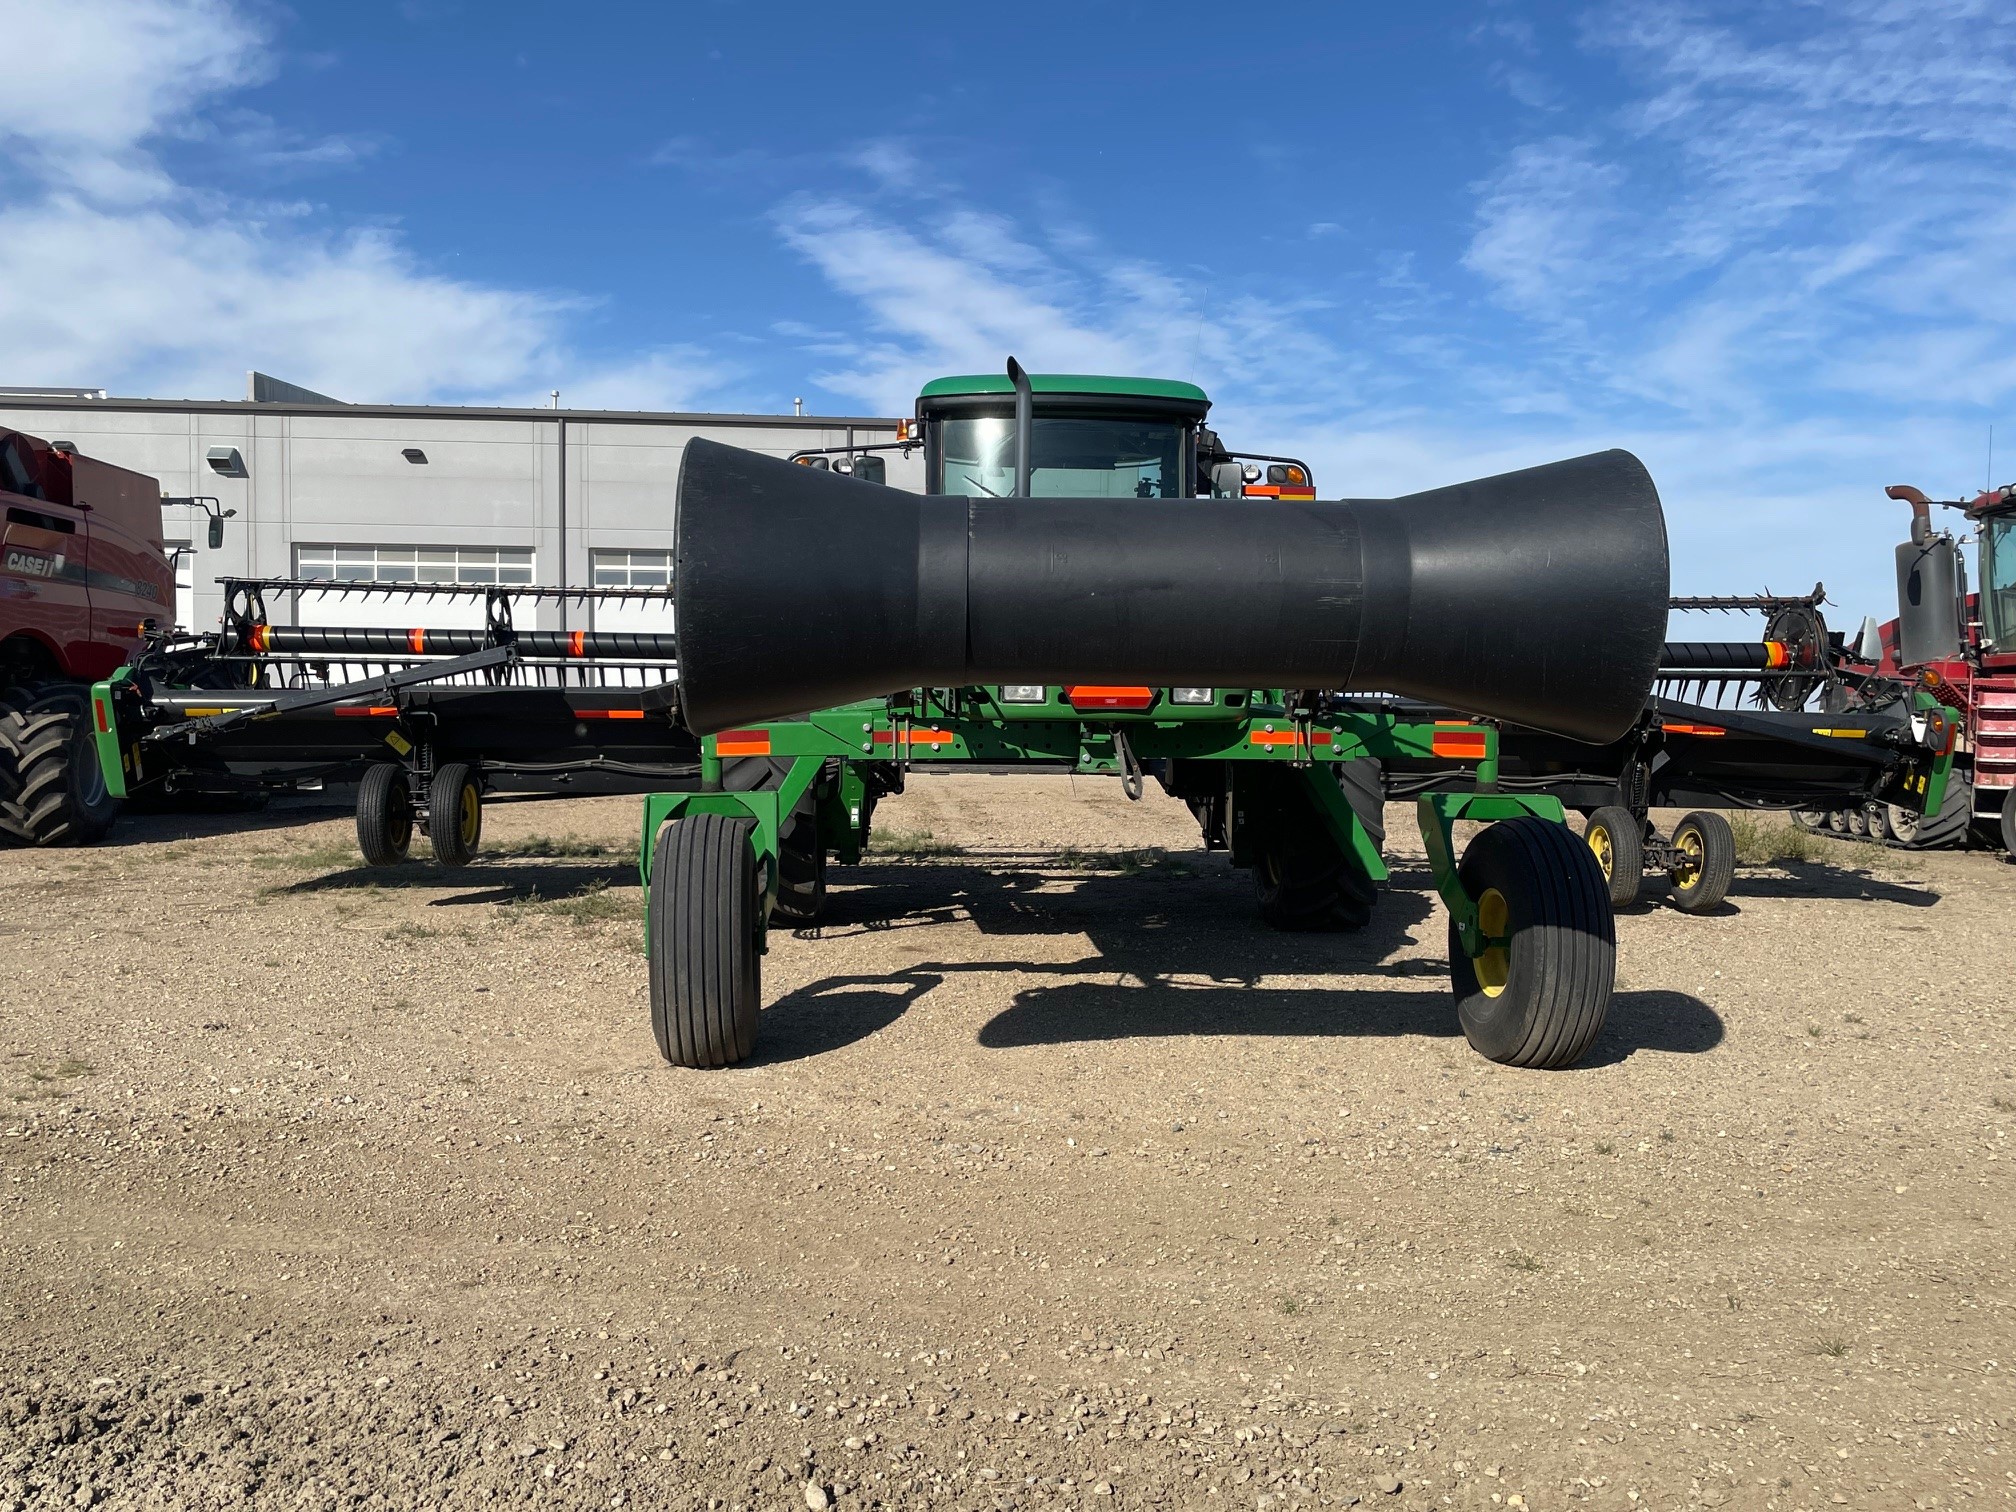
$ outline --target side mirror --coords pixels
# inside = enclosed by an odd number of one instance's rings
[[[1241,498],[1247,468],[1235,460],[1214,464],[1209,471],[1213,496],[1219,498]]]
[[[213,515],[208,519],[207,542],[209,549],[217,550],[222,548],[225,538],[224,518],[220,515]]]
[[[852,476],[859,481],[886,485],[886,461],[881,455],[863,454],[853,458]]]

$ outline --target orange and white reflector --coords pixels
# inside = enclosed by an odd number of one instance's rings
[[[1680,723],[1668,721],[1663,723],[1662,728],[1666,733],[1701,737],[1719,737],[1727,735],[1726,728],[1708,724]]]
[[[771,754],[771,736],[767,729],[726,730],[715,737],[715,754],[722,757],[767,756]]]
[[[948,746],[954,743],[956,737],[953,732],[929,728],[910,727],[900,731],[892,729],[879,729],[873,732],[872,743],[884,745],[906,744],[912,746]]]
[[[1486,731],[1472,727],[1437,727],[1431,736],[1431,751],[1434,756],[1460,760],[1483,760],[1489,755],[1489,737]]]
[[[1147,687],[1083,685],[1065,687],[1066,699],[1074,709],[1142,711],[1151,707],[1155,698],[1155,689]]]

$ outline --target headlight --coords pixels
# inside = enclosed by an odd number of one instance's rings
[[[1172,702],[1181,705],[1209,705],[1213,700],[1213,688],[1178,687],[1172,690]]]
[[[1046,701],[1048,691],[1044,685],[1002,685],[999,690],[999,700],[1004,703],[1041,703]]]

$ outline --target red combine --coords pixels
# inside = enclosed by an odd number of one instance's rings
[[[101,838],[119,811],[99,768],[90,721],[89,685],[125,662],[150,628],[165,628],[174,616],[174,573],[162,542],[160,488],[155,480],[13,431],[0,429],[0,507],[4,507],[4,533],[0,533],[0,844],[82,844]]]
[[[2016,484],[1981,494],[1970,501],[1934,501],[1914,486],[1896,485],[1886,490],[1889,496],[1912,505],[1911,540],[1896,547],[1899,618],[1880,627],[1880,673],[1918,682],[1961,717],[1960,745],[1944,803],[1936,816],[1891,818],[1895,838],[1907,845],[1965,844],[1971,833],[2016,854]],[[1960,510],[1976,541],[1979,588],[1970,592],[1961,541],[1950,531],[1933,528],[1933,507]]]

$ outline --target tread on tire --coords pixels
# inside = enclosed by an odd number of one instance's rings
[[[1492,1061],[1523,1067],[1551,1069],[1571,1066],[1583,1057],[1603,1029],[1615,981],[1615,921],[1606,880],[1588,844],[1565,825],[1532,816],[1493,823],[1470,841],[1458,869],[1463,889],[1483,909],[1492,894],[1503,917],[1484,920],[1506,939],[1505,945],[1473,961],[1464,953],[1453,917],[1448,925],[1450,968],[1462,1028],[1472,1047]]]
[[[429,785],[427,827],[436,860],[440,865],[458,867],[468,865],[480,842],[482,817],[481,791],[475,768],[466,762],[449,762],[437,769]]]
[[[753,1050],[760,1004],[757,871],[750,841],[751,821],[702,812],[673,820],[662,827],[655,841],[647,908],[651,1013],[654,1036],[662,1056],[672,1064],[695,1069],[725,1068],[747,1058]]]
[[[359,850],[368,866],[390,866],[406,860],[414,832],[413,811],[405,768],[393,763],[379,762],[369,766],[359,784],[355,817]]]
[[[105,836],[123,806],[108,790],[99,763],[92,728],[88,689],[79,683],[56,681],[17,685],[0,696],[0,757],[9,769],[0,782],[0,832],[18,844],[51,846],[91,844]]]
[[[1639,898],[1643,877],[1643,822],[1628,809],[1616,804],[1595,809],[1588,817],[1584,837],[1606,877],[1610,900],[1614,908],[1628,907]]]

